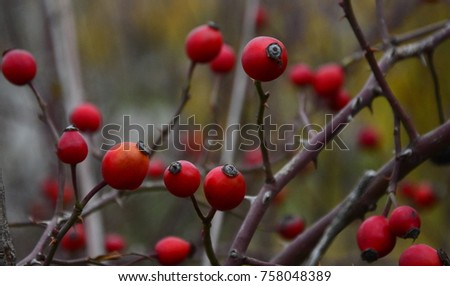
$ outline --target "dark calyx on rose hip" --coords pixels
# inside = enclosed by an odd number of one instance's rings
[[[277,43],[273,43],[269,45],[268,45],[266,49],[267,56],[271,59],[276,61],[278,64],[282,65],[281,54],[282,56],[282,50],[281,46]]]

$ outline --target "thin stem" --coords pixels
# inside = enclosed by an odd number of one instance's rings
[[[438,113],[439,123],[442,124],[445,122],[445,118],[442,101],[442,98],[440,90],[440,85],[438,76],[434,62],[433,57],[433,51],[432,51],[424,53],[426,64],[429,69],[432,79],[434,90],[434,92],[436,103]]]
[[[211,232],[211,222],[216,212],[216,209],[212,208],[208,214],[203,221],[203,241],[205,249],[205,252],[212,266],[220,266],[220,263],[217,258],[212,244],[211,235],[210,230]]]
[[[365,52],[365,56],[374,76],[378,83],[385,97],[388,101],[395,113],[400,119],[403,124],[411,142],[415,141],[419,136],[417,131],[414,126],[410,117],[404,110],[394,95],[383,74],[379,67],[376,59],[374,55],[373,50],[367,42],[364,35],[354,14],[352,6],[350,0],[340,0],[339,2],[345,13],[345,15],[361,47]]]
[[[173,128],[173,127],[177,125],[180,119],[180,115],[186,104],[190,98],[190,90],[192,77],[196,64],[196,62],[191,61],[188,71],[187,76],[187,82],[185,86],[182,90],[182,96],[181,101],[172,118],[169,124],[164,126],[160,133],[159,137],[155,140],[152,146],[150,146],[150,156],[159,148],[160,148],[162,143],[164,139]]]
[[[52,262],[53,265],[64,266],[81,266],[90,265],[105,266],[106,264],[100,262],[94,259],[89,257],[84,257],[86,258],[81,258],[70,260],[53,259]]]
[[[262,154],[264,169],[266,176],[266,183],[271,184],[275,182],[269,157],[268,150],[266,145],[264,125],[264,111],[267,106],[267,102],[269,97],[269,93],[265,93],[262,88],[261,81],[254,81],[255,86],[260,100],[259,110],[257,120],[257,125],[259,126],[258,131],[258,135],[260,143],[260,149]]]
[[[32,82],[28,84],[32,91],[35,97],[42,112],[41,118],[44,123],[50,128],[51,134],[53,138],[54,144],[56,145],[59,139],[59,136],[56,128],[54,123],[50,117],[48,110],[47,105],[45,101],[41,95],[39,93]]]
[[[85,196],[81,202],[76,204],[72,213],[72,214],[59,231],[55,238],[52,241],[50,250],[43,265],[50,265],[52,261],[60,242],[64,236],[69,230],[80,218],[82,211],[86,205],[94,196],[96,194],[103,188],[108,185],[104,180],[98,184]]]
[[[194,195],[191,195],[190,198],[196,212],[196,213],[203,223],[205,222],[206,218],[203,214],[201,210],[200,209],[199,205]]]
[[[91,204],[83,210],[82,217],[84,218],[101,209],[105,207],[105,206],[114,202],[120,202],[121,199],[126,197],[143,194],[144,193],[159,190],[164,190],[164,186],[163,182],[150,183],[150,184],[146,186],[144,185],[140,187],[138,192],[121,192],[123,191],[112,190],[103,196],[98,200]]]
[[[383,215],[387,217],[389,213],[392,204],[397,205],[395,195],[399,179],[399,174],[401,159],[401,145],[400,124],[400,120],[398,116],[394,113],[394,132],[393,130],[395,157],[395,163],[391,177],[387,188],[388,198],[387,202],[383,211]]]
[[[407,32],[403,34],[392,37],[392,42],[395,44],[400,44],[426,35],[434,32],[441,29],[450,23],[450,21],[447,20],[438,22],[422,27],[421,27],[413,31]]]
[[[79,193],[77,181],[77,175],[76,168],[77,164],[71,164],[71,173],[72,183],[74,194],[75,200],[78,204],[79,200]]]
[[[375,1],[376,11],[376,15],[378,26],[380,30],[382,41],[384,46],[387,47],[390,45],[390,37],[389,32],[387,26],[385,15],[383,7],[383,0],[377,0]]]
[[[191,195],[190,198],[196,212],[198,216],[201,220],[203,225],[203,242],[206,254],[212,266],[219,266],[220,264],[215,254],[211,238],[211,222],[217,210],[212,207],[207,215],[208,216],[204,216],[200,209],[197,201],[194,195]]]

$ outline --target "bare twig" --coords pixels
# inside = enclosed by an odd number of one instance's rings
[[[430,51],[425,53],[424,55],[426,64],[430,72],[433,84],[437,110],[438,114],[439,123],[441,124],[445,122],[445,118],[440,89],[439,79],[435,66],[433,57],[434,51],[432,50]]]
[[[255,84],[260,101],[259,109],[257,119],[258,131],[258,135],[260,143],[260,148],[262,156],[265,174],[266,174],[266,183],[274,183],[275,181],[273,174],[268,151],[266,144],[264,122],[264,112],[267,106],[267,102],[270,95],[267,91],[267,93],[263,91],[262,86],[260,81],[255,81],[254,84]]]
[[[104,180],[97,185],[84,197],[82,201],[76,204],[72,213],[70,217],[61,228],[56,236],[52,241],[50,250],[45,260],[44,265],[50,265],[52,261],[57,249],[60,242],[64,236],[69,230],[80,218],[83,209],[86,205],[103,187],[107,186],[107,184]]]
[[[352,6],[350,0],[338,0],[345,13],[345,17],[346,17],[362,49],[364,50],[366,59],[371,69],[373,74],[379,85],[384,95],[388,101],[395,113],[400,119],[404,126],[407,133],[411,142],[418,138],[418,133],[413,124],[409,116],[403,109],[398,101],[394,95],[381,70],[374,55],[373,50],[367,41],[364,35],[354,14]]]
[[[393,130],[395,157],[395,165],[393,169],[387,189],[388,198],[387,202],[383,211],[383,216],[387,217],[389,213],[391,205],[394,204],[394,207],[397,206],[395,195],[399,179],[399,172],[401,161],[401,148],[402,150],[401,144],[400,125],[400,121],[399,117],[394,114],[394,132]]]
[[[373,179],[376,174],[376,172],[372,170],[366,171],[356,186],[343,202],[341,207],[334,218],[324,232],[322,237],[311,253],[308,260],[305,263],[305,265],[312,266],[317,265],[323,254],[327,250],[329,246],[337,235],[345,228],[347,219],[352,209],[360,198],[366,189],[371,180]]]
[[[378,25],[377,26],[380,30],[380,32],[382,40],[384,46],[387,47],[390,45],[390,37],[386,21],[383,7],[384,1],[382,0],[377,0],[375,1],[377,21]]]
[[[159,136],[153,143],[150,147],[150,152],[149,156],[152,156],[154,152],[162,146],[163,141],[169,133],[179,122],[181,113],[190,98],[190,92],[191,82],[193,74],[196,64],[195,62],[191,61],[188,71],[187,76],[187,80],[186,84],[182,90],[181,101],[168,125],[164,125],[163,129],[161,131]]]
[[[28,84],[32,91],[37,101],[42,113],[40,117],[43,122],[49,127],[55,147],[59,139],[59,134],[57,131],[54,123],[50,116],[47,108],[47,104],[36,88],[32,82]]]

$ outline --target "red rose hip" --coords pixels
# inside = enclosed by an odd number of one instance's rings
[[[282,42],[274,38],[265,36],[260,36],[249,41],[242,52],[241,62],[244,70],[250,78],[262,82],[271,81],[277,78],[285,71],[288,60],[286,48]]]
[[[102,162],[102,175],[107,184],[116,189],[121,190],[136,190],[142,183],[147,175],[149,163],[148,150],[140,140],[138,143],[128,142],[118,143],[105,153]]]
[[[161,160],[153,157],[150,161],[149,163],[148,172],[147,176],[153,179],[162,178],[163,175],[165,171],[166,167],[165,163]]]
[[[277,231],[281,237],[287,240],[291,240],[295,238],[297,236],[302,233],[305,227],[305,224],[302,218],[297,216],[296,216],[289,215],[285,217],[278,223],[277,227]]]
[[[244,199],[246,191],[246,184],[243,175],[232,165],[226,164],[223,166],[219,166],[209,171],[204,180],[204,194],[209,204],[214,208],[221,211],[225,211],[230,210],[238,206]]]
[[[389,218],[389,227],[392,233],[398,237],[405,238],[409,238],[416,239],[420,233],[420,228],[421,222],[420,217],[416,210],[409,206],[399,206],[393,210]]]
[[[94,132],[98,130],[100,126],[102,121],[102,117],[101,113],[98,108],[94,105],[90,103],[84,103],[77,106],[72,112],[70,116],[70,122],[81,131]]]
[[[360,250],[362,251],[361,256],[363,260],[370,262],[374,261],[389,254],[393,249],[396,243],[396,238],[391,232],[389,227],[389,223],[386,217],[382,216],[372,216],[363,221],[363,222],[359,227],[357,233],[357,243]]]
[[[157,242],[154,249],[156,256],[158,260],[161,265],[170,266],[177,265],[184,261],[190,254],[192,249],[191,244],[187,241],[178,237],[173,236],[169,236],[162,239]]]
[[[399,266],[442,266],[443,263],[439,255],[437,250],[425,244],[416,244],[409,247],[400,255],[399,262]]]
[[[126,245],[125,240],[121,235],[114,233],[110,233],[105,236],[105,248],[107,252],[113,252],[115,251],[120,252],[125,249]]]
[[[291,67],[289,73],[289,78],[291,82],[292,83],[297,86],[306,86],[312,84],[314,80],[314,74],[311,69],[307,65],[300,63]]]
[[[178,197],[188,197],[194,194],[197,190],[200,185],[201,181],[201,176],[199,171],[195,165],[188,161],[184,160],[182,160],[171,163],[164,172],[163,178],[165,186],[170,193]]]
[[[234,68],[236,60],[236,56],[234,51],[232,47],[226,44],[223,44],[219,54],[209,63],[210,69],[214,72],[220,74],[228,73],[229,72]]]
[[[369,150],[377,149],[380,145],[380,136],[381,138],[379,131],[375,128],[370,126],[366,126],[360,130],[358,134],[357,142],[360,148],[365,149],[371,149]]]
[[[345,78],[344,73],[342,67],[336,64],[328,64],[321,67],[316,71],[313,83],[314,90],[319,96],[327,98],[335,96],[342,86]]]
[[[185,49],[188,56],[192,62],[204,63],[212,61],[219,53],[223,44],[222,35],[218,27],[215,23],[210,22],[209,24],[199,26],[193,29],[187,36],[185,43]]]
[[[83,161],[87,157],[88,151],[88,147],[86,142],[84,138],[80,133],[77,128],[69,125],[64,131],[58,142],[57,147],[57,155],[59,159],[63,162],[67,164],[77,164]]]
[[[3,74],[8,81],[16,85],[23,85],[27,84],[33,80],[35,76],[37,71],[37,67],[36,62],[32,54],[25,50],[17,49],[13,49],[4,53],[3,58],[1,64],[1,69]]]
[[[64,236],[61,241],[61,247],[66,250],[72,252],[80,250],[84,248],[86,244],[86,237],[84,228],[82,224],[76,224],[74,227],[70,228],[66,234]]]

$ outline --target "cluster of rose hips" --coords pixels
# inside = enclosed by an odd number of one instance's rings
[[[303,63],[299,63],[291,66],[289,73],[289,78],[292,84],[299,87],[306,87],[311,86],[319,99],[321,99],[329,109],[336,112],[340,110],[350,102],[351,98],[348,92],[343,87],[345,79],[345,74],[343,68],[337,64],[331,63],[320,66],[315,72],[307,65]]]
[[[163,162],[150,160],[149,148],[141,142],[121,142],[109,149],[102,159],[101,168],[103,179],[110,186],[118,190],[136,190],[147,177],[157,178],[162,176],[167,190],[176,197],[193,197],[201,183],[201,174],[197,167],[191,162],[184,160],[175,161],[165,168]],[[414,208],[407,206],[401,206],[394,209],[389,217],[381,216],[370,216],[360,226],[357,233],[357,242],[364,260],[371,262],[389,254],[395,246],[397,237],[416,239],[420,232],[420,216]],[[216,73],[227,73],[234,68],[236,57],[232,47],[224,43],[220,30],[213,22],[193,29],[186,38],[185,47],[186,53],[192,63],[208,63],[211,70]],[[323,100],[332,111],[339,111],[352,100],[343,87],[345,76],[343,68],[335,64],[329,64],[319,67],[314,73],[305,63],[292,66],[289,76],[292,83],[300,87],[311,86],[319,98]],[[271,81],[279,77],[286,69],[288,61],[286,48],[282,42],[272,37],[260,36],[249,41],[243,50],[241,58],[242,67],[249,77],[256,81],[262,82]],[[71,125],[64,130],[57,143],[56,153],[59,160],[74,167],[85,160],[88,154],[88,145],[82,133],[91,133],[99,130],[102,120],[101,114],[97,107],[89,103],[83,103],[73,110],[70,116]],[[236,208],[244,199],[246,192],[246,185],[244,177],[233,165],[227,164],[213,168],[206,174],[203,184],[205,198],[214,210],[226,211]],[[16,85],[29,85],[37,73],[37,66],[34,58],[29,52],[17,49],[5,52],[1,65],[2,72],[7,80]],[[155,256],[162,265],[175,265],[181,263],[192,251],[192,245],[183,239],[172,236],[159,240],[154,247]],[[400,257],[399,265],[443,265],[443,260],[436,249],[423,244],[414,244],[405,250]],[[83,248],[86,242],[85,231],[82,224],[75,224],[61,240],[62,247],[69,251],[77,251]],[[293,239],[303,231],[305,224],[301,217],[287,216],[278,224],[277,231],[285,240]],[[105,247],[108,252],[121,251],[126,247],[124,239],[120,235],[112,234],[105,237]],[[370,129],[359,135],[359,144],[370,149],[379,146],[379,137]],[[423,188],[417,188],[410,192],[418,205],[429,205],[435,201],[423,195]],[[46,187],[49,198],[56,201],[57,184]],[[260,162],[261,157],[253,160]]]
[[[246,185],[244,177],[233,165],[226,164],[214,168],[207,173],[204,179],[203,189],[205,197],[208,202],[215,210],[226,211],[236,208],[243,200],[246,192]],[[199,187],[201,182],[201,177],[200,172],[195,165],[188,161],[184,160],[180,160],[170,164],[165,171],[163,179],[167,190],[176,197],[192,197]]]
[[[406,205],[395,207],[388,218],[382,215],[373,215],[364,220],[358,229],[356,236],[358,246],[361,251],[361,255],[362,259],[368,262],[372,262],[389,254],[395,247],[397,238],[410,239],[416,240],[420,233],[421,221],[419,214],[415,209]],[[413,244],[400,254],[399,263],[400,266],[438,266],[446,263],[439,253],[441,252],[425,244]]]

